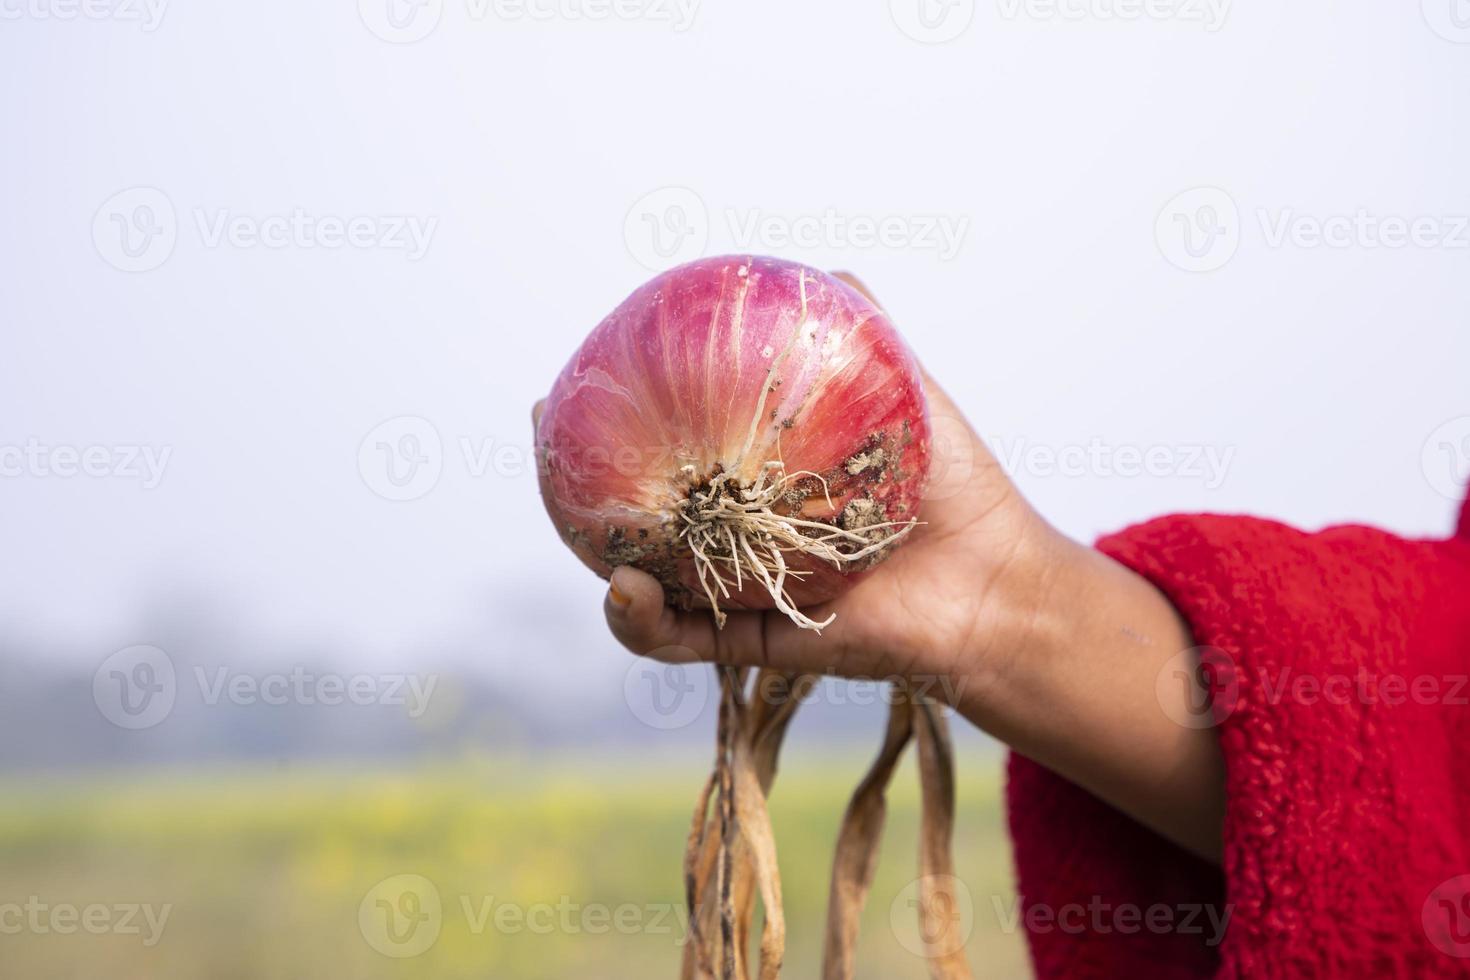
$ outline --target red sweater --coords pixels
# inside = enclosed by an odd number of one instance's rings
[[[1228,771],[1223,870],[1193,857],[1066,781],[1019,755],[1011,758],[1008,796],[1022,910],[1039,978],[1327,977],[1348,978],[1470,976],[1470,669],[1470,505],[1468,500],[1453,539],[1414,542],[1366,527],[1344,526],[1310,535],[1264,519],[1210,516],[1167,516],[1102,539],[1098,548],[1153,581],[1187,618],[1201,649],[1215,717]]]

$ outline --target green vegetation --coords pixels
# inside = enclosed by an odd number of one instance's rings
[[[512,765],[461,764],[407,772],[275,771],[117,775],[88,780],[7,780],[0,817],[0,958],[5,976],[239,980],[312,978],[591,978],[610,980],[676,977],[684,917],[679,864],[703,763],[636,758],[632,754]],[[786,760],[772,801],[791,936],[786,976],[816,977],[832,846],[841,811],[867,760],[818,758],[809,751]],[[961,775],[956,865],[972,897],[970,959],[977,977],[1027,976],[1022,936],[1008,925],[1015,908],[1000,802],[998,763]],[[896,780],[879,874],[864,918],[861,976],[889,980],[925,976],[922,963],[903,947],[913,936],[911,898],[917,847],[916,776],[909,764]],[[394,958],[373,947],[404,952],[382,938],[384,909],[365,899],[380,881],[402,875],[423,876],[440,896],[439,936],[421,955]],[[106,905],[109,927],[96,935],[51,915],[59,906]],[[155,944],[143,914],[132,918],[138,933],[119,934],[124,905],[172,907]],[[426,905],[398,902],[402,889],[391,882],[378,892],[397,913],[428,915]],[[36,925],[24,905],[45,904]]]

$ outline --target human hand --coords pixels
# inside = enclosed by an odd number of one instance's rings
[[[732,611],[720,630],[707,610],[680,611],[665,605],[662,587],[654,577],[626,565],[614,570],[603,608],[614,637],[633,652],[666,661],[768,667],[789,673],[903,680],[954,707],[979,727],[1188,848],[1218,860],[1224,805],[1223,764],[1212,732],[1184,727],[1172,722],[1186,706],[1160,704],[1165,696],[1154,682],[1167,661],[1194,646],[1187,625],[1164,596],[1143,577],[1059,533],[1032,509],[952,401],[926,373],[923,379],[936,434],[930,484],[915,528],[900,547],[841,596],[807,611],[813,619],[837,618],[819,633],[798,627],[779,611]],[[853,277],[837,274],[871,299],[871,294]]]
[[[1038,589],[1057,536],[1026,503],[951,400],[926,373],[924,380],[934,435],[930,485],[917,526],[886,560],[869,570],[845,595],[807,611],[815,620],[836,619],[820,633],[798,627],[777,610],[732,612],[721,630],[705,610],[681,612],[666,605],[663,589],[654,577],[628,566],[615,569],[604,606],[609,624],[616,637],[633,652],[672,662],[704,660],[733,665],[764,666],[795,673],[945,681],[937,686],[952,693],[981,679],[982,667],[993,667],[1008,646],[994,642],[1027,614],[1031,595]],[[855,288],[873,298],[855,278],[837,274]]]

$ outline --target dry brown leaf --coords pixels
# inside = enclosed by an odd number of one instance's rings
[[[876,869],[880,839],[886,813],[886,789],[911,734],[912,707],[908,699],[895,690],[884,742],[871,768],[851,798],[839,834],[831,879],[823,964],[823,980],[850,980],[855,970],[855,951],[861,914]]]
[[[930,976],[936,980],[968,980],[971,976],[964,949],[966,936],[960,935],[959,905],[953,886],[955,881],[952,848],[955,805],[953,754],[947,723],[941,706],[921,696],[915,705],[914,728],[919,758],[922,810],[922,823],[920,849],[920,934],[926,946]]]

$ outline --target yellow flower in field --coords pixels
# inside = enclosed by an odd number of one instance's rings
[[[511,871],[508,882],[511,894],[526,901],[548,901],[562,895],[586,895],[587,887],[580,864],[564,849],[536,848],[523,853]]]
[[[304,854],[293,870],[298,886],[317,896],[337,895],[353,883],[359,857],[345,839],[327,839]]]

